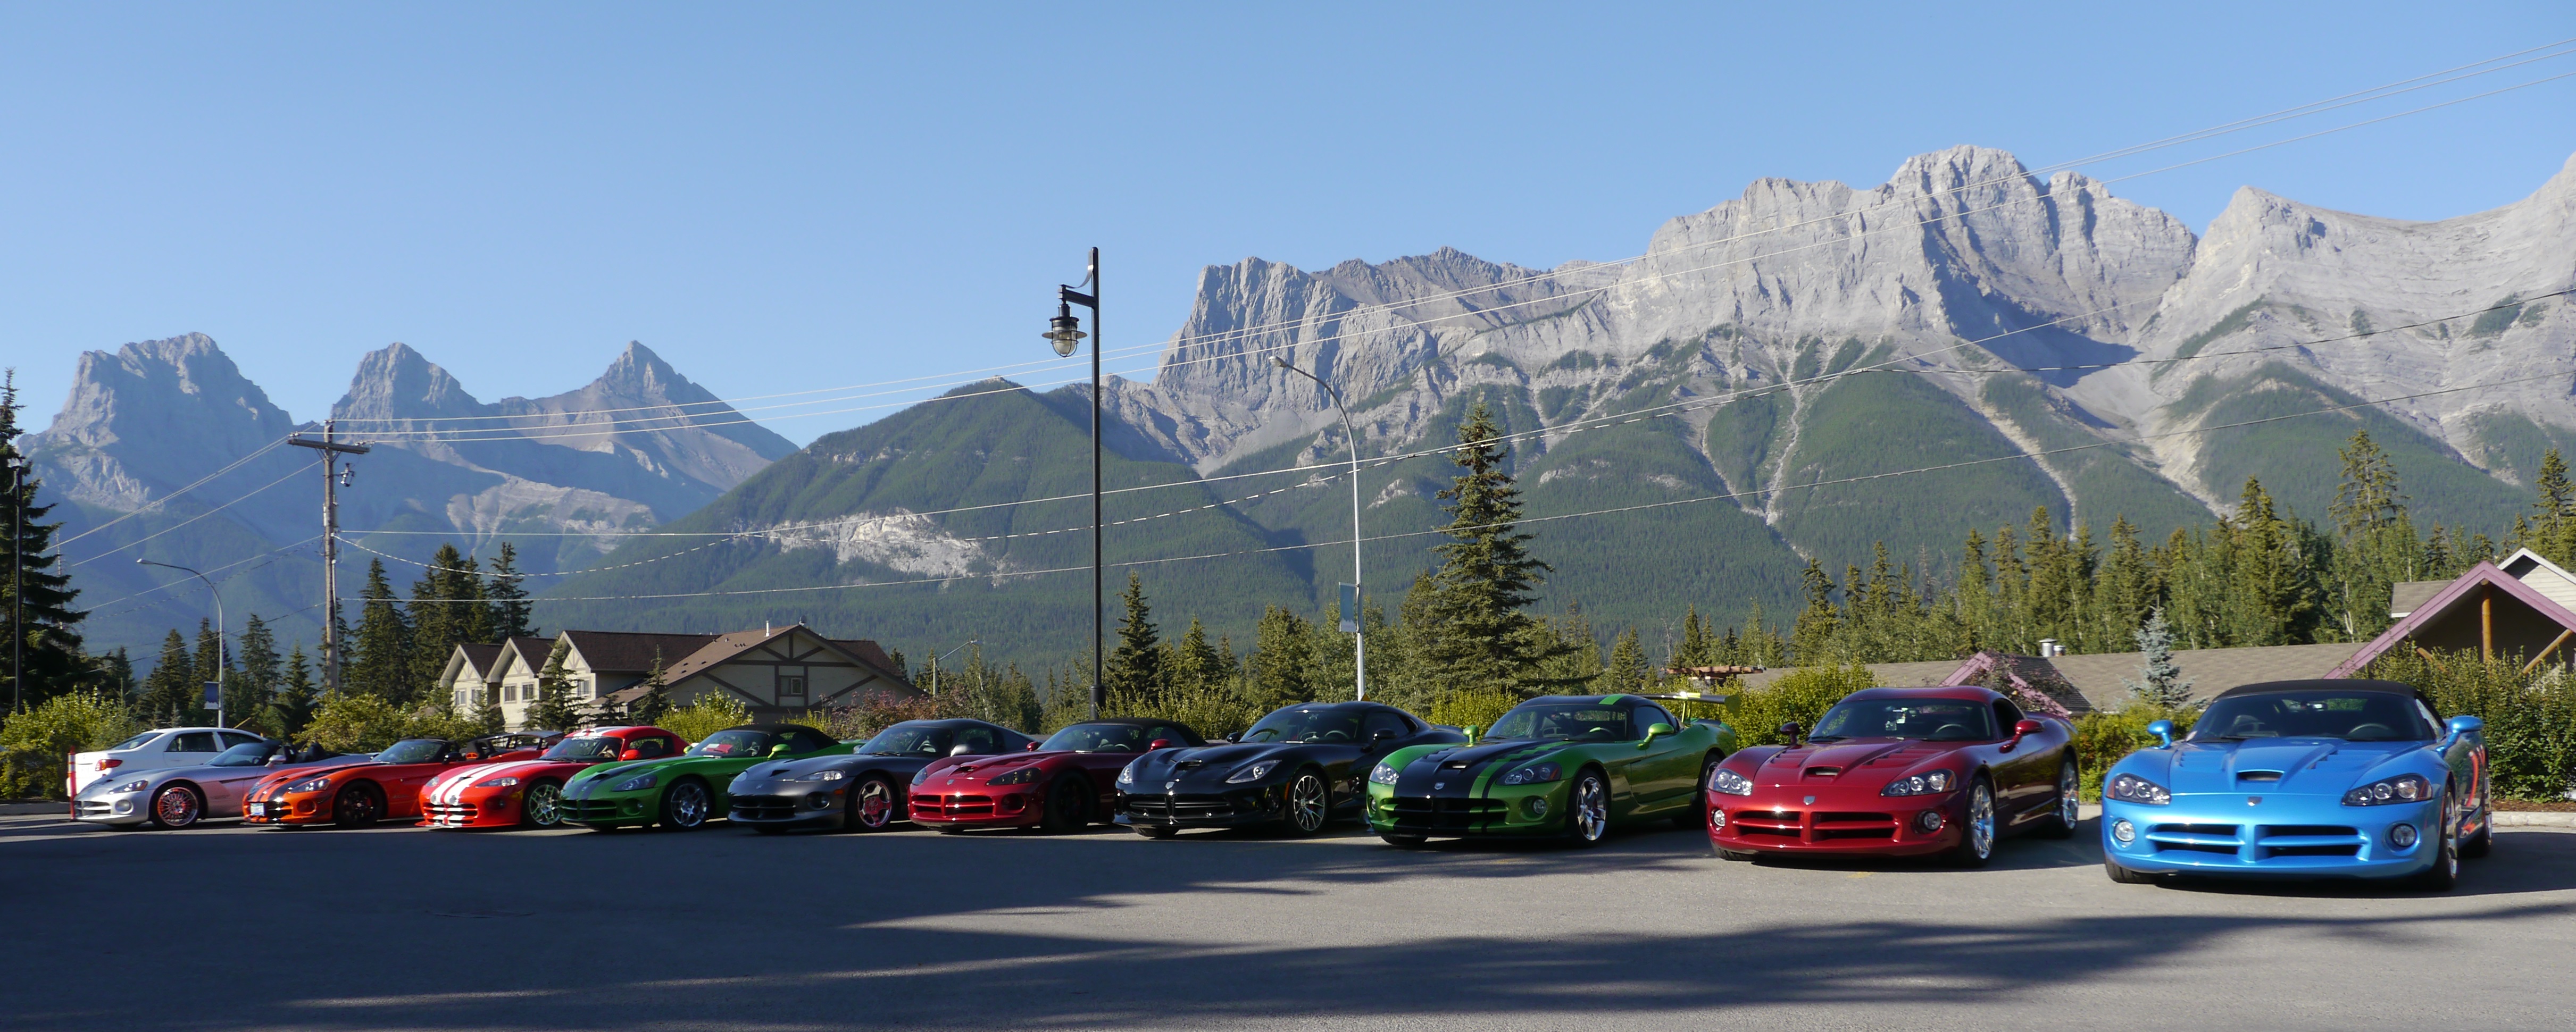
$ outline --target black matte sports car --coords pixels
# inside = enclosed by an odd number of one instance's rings
[[[1118,777],[1118,822],[1149,838],[1168,837],[1183,829],[1280,824],[1293,835],[1313,835],[1334,818],[1361,817],[1367,797],[1365,778],[1379,758],[1404,746],[1460,744],[1467,740],[1457,729],[1431,725],[1400,710],[1375,702],[1293,704],[1264,717],[1234,742],[1150,752],[1133,761]]]
[[[740,773],[731,785],[729,820],[771,834],[796,826],[822,826],[865,831],[879,830],[908,816],[907,788],[921,769],[932,761],[954,755],[987,755],[1025,752],[1037,743],[1007,728],[972,719],[904,721],[881,731],[852,753],[756,764]]]

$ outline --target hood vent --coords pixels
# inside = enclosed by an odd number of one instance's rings
[[[1442,769],[1459,770],[1465,769],[1469,764],[1465,761],[1458,761],[1454,760],[1442,764]]]
[[[1178,761],[1174,765],[1177,769],[1186,770],[1193,770],[1204,766],[1205,760],[1190,759]]]
[[[1804,777],[1832,777],[1841,774],[1844,768],[1833,766],[1817,766],[1804,769]]]
[[[2270,783],[2280,781],[2283,775],[2281,771],[2256,770],[2240,771],[2238,777],[2239,781]]]

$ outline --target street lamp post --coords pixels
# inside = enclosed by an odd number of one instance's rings
[[[215,713],[215,724],[219,727],[224,726],[222,688],[223,679],[228,670],[228,649],[225,619],[219,589],[200,572],[188,567],[137,558],[136,564],[163,567],[181,571],[194,576],[207,586],[213,599],[217,617],[218,645],[218,665],[213,683],[217,686]]]
[[[6,462],[11,481],[9,501],[12,517],[11,537],[9,545],[11,560],[11,611],[9,625],[11,639],[13,711],[24,711],[23,672],[23,650],[24,646],[22,586],[25,499],[24,492],[26,460],[13,449]]]
[[[1091,686],[1090,717],[1096,719],[1105,700],[1102,614],[1105,600],[1102,555],[1102,421],[1099,282],[1099,248],[1090,248],[1087,276],[1082,285],[1092,291],[1088,295],[1064,284],[1059,287],[1059,313],[1050,320],[1050,330],[1044,334],[1060,357],[1071,357],[1085,336],[1069,307],[1078,303],[1092,311],[1091,399],[1092,487],[1092,539],[1094,594],[1092,621],[1094,675]]]
[[[1354,637],[1356,670],[1356,699],[1364,701],[1366,690],[1364,633],[1359,628],[1357,608],[1364,599],[1362,569],[1362,544],[1358,439],[1350,416],[1337,389],[1319,377],[1274,355],[1272,360],[1278,367],[1305,377],[1315,382],[1326,391],[1340,415],[1345,428],[1350,457],[1350,479],[1353,519],[1353,582],[1354,608],[1350,630]]]
[[[943,653],[934,655],[929,664],[929,676],[931,683],[931,695],[936,696],[939,690],[938,667],[941,660],[966,647],[980,644],[980,640],[972,639]]]

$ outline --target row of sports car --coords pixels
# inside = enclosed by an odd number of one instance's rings
[[[903,820],[944,833],[1029,826],[1058,832],[1110,821],[1157,839],[1188,829],[1265,825],[1299,837],[1355,817],[1392,845],[1416,846],[1433,837],[1552,837],[1583,847],[1621,827],[1666,820],[1704,829],[1718,855],[1938,855],[1958,865],[1981,866],[2011,834],[2066,838],[2078,828],[2078,765],[2067,721],[2022,713],[2010,698],[1977,686],[1864,689],[1835,704],[1812,728],[1781,727],[1787,745],[1738,748],[1734,729],[1717,720],[1676,718],[1664,704],[1698,695],[1545,696],[1518,705],[1482,732],[1430,724],[1394,707],[1368,702],[1295,704],[1268,715],[1236,739],[1210,742],[1182,724],[1150,719],[1096,719],[1038,739],[973,719],[906,721],[854,743],[796,724],[746,724],[692,743],[654,726],[401,742],[375,755],[327,755],[221,729],[161,730],[74,760],[77,819],[115,826],[185,827],[214,816],[285,827],[412,821],[433,828],[551,827],[695,829],[719,817],[770,834],[800,826],[875,831]],[[2218,695],[2185,740],[2157,723],[2162,744],[2130,754],[2105,772],[2101,830],[2106,873],[2120,883],[2170,874],[2395,878],[2445,890],[2493,838],[2485,743],[2476,717],[2441,718],[2409,685],[2337,679],[2248,685]],[[206,758],[215,733],[246,739]]]

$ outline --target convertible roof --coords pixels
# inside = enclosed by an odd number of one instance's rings
[[[2239,696],[2313,690],[2382,693],[2417,698],[2422,694],[2412,685],[2401,682],[2357,679],[2307,679],[2264,682],[2244,685],[2226,690],[2213,698],[2222,699]]]

